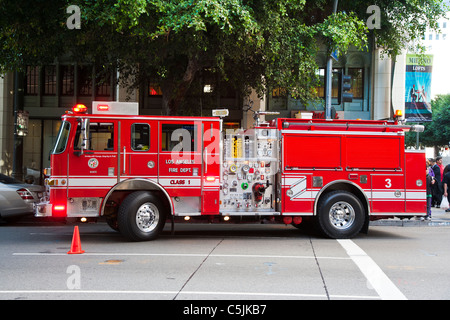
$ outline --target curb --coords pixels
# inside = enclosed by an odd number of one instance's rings
[[[387,226],[410,227],[433,227],[450,226],[450,214],[445,212],[443,209],[436,208],[432,208],[431,216],[432,216],[431,220],[422,221],[418,218],[406,219],[401,220],[400,218],[380,219],[382,220],[371,221],[368,226]]]
[[[383,220],[371,221],[369,225],[372,226],[386,226],[409,227],[433,227],[446,226],[450,226],[450,221],[440,220],[436,219],[436,220],[431,219],[433,220],[429,221],[411,220],[403,219],[405,220],[395,219],[389,219]]]

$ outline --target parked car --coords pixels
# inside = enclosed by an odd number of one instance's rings
[[[45,190],[43,186],[37,185],[27,184],[5,175],[0,174],[0,219],[8,220],[27,215],[32,214],[33,210],[33,203],[38,201],[42,197]]]

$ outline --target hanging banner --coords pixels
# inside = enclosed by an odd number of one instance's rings
[[[424,55],[425,58],[421,61],[419,55],[407,54],[406,57],[405,104],[405,120],[408,122],[423,122],[432,121],[432,113],[430,101],[431,93],[431,84],[433,55]]]

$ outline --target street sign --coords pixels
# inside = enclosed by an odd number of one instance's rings
[[[339,54],[338,50],[334,50],[330,55],[335,61],[338,61],[338,54]]]

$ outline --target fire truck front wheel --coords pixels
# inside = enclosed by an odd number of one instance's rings
[[[143,241],[152,240],[156,238],[164,227],[166,219],[166,212],[160,200],[154,194],[144,191],[137,191],[128,195],[119,207],[118,218],[119,231],[128,239],[132,241]]]
[[[345,191],[334,191],[325,195],[319,202],[317,218],[317,224],[321,232],[326,236],[337,239],[353,238],[355,236],[361,231],[365,221],[365,212],[360,200],[356,196],[349,192]]]

